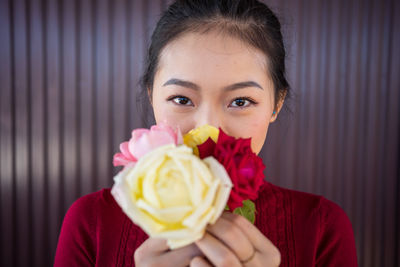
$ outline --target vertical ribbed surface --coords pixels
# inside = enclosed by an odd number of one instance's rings
[[[142,126],[142,119],[138,111],[136,91],[150,34],[159,15],[170,1],[88,0],[0,0],[0,245],[0,266],[51,266],[63,217],[70,204],[80,196],[111,185],[114,172],[111,162],[120,142],[129,138],[131,129]],[[360,266],[398,266],[400,251],[399,211],[400,193],[399,186],[400,116],[400,2],[393,0],[342,1],[316,0],[265,1],[280,15],[288,50],[288,77],[294,94],[288,102],[291,112],[283,111],[278,121],[271,125],[266,144],[262,152],[267,166],[267,179],[278,185],[323,195],[341,205],[350,217],[355,232]]]
[[[360,266],[399,266],[399,180],[400,72],[400,23],[400,1],[353,0],[349,1],[326,1],[312,0],[294,1],[270,1],[272,7],[279,11],[283,20],[285,36],[288,43],[288,74],[293,90],[293,98],[288,101],[292,114],[285,113],[271,128],[263,151],[267,166],[267,179],[282,186],[323,195],[341,205],[350,217],[355,233]]]

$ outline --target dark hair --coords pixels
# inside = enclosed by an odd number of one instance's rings
[[[145,63],[144,73],[140,81],[143,94],[149,88],[151,94],[153,87],[154,77],[157,71],[160,55],[164,47],[169,43],[185,33],[194,32],[205,33],[209,31],[216,31],[230,35],[239,39],[262,51],[267,57],[269,73],[274,84],[275,104],[289,91],[289,85],[285,77],[285,55],[286,55],[281,32],[281,26],[279,21],[273,12],[264,4],[256,0],[178,0],[171,4],[168,8],[162,15],[156,26],[151,38],[151,42]]]

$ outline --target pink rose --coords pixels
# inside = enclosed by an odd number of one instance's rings
[[[164,145],[171,144],[179,145],[183,143],[182,135],[179,129],[176,130],[171,127],[165,123],[161,123],[158,125],[153,125],[150,130],[141,128],[132,131],[132,137],[128,142],[124,142],[120,144],[120,149],[121,153],[116,153],[113,158],[113,166],[125,166],[131,163],[136,163],[139,158],[143,156],[148,152],[156,148]]]

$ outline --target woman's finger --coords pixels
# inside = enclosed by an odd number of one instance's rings
[[[154,256],[159,255],[169,250],[167,243],[165,239],[155,238],[149,238],[138,248],[137,248],[134,254],[135,261],[140,261],[149,257],[150,256]]]
[[[241,264],[239,260],[231,250],[227,247],[220,241],[209,233],[207,231],[203,237],[203,238],[195,242],[199,248],[211,263],[216,266],[228,266],[232,267],[241,266]]]
[[[200,256],[196,256],[198,257],[193,258],[191,262],[190,263],[190,267],[209,267],[213,266],[209,264],[207,260]]]
[[[254,247],[246,236],[238,226],[232,222],[226,219],[221,217],[215,224],[208,226],[207,231],[220,240],[234,252],[239,260],[242,261],[248,259],[255,251]]]
[[[222,216],[222,218],[224,218],[228,220],[238,226],[250,241],[255,247],[257,250],[264,251],[264,250],[274,246],[271,241],[268,240],[254,225],[245,218],[242,216],[228,212],[224,212]]]
[[[279,266],[281,260],[281,256],[279,251],[271,241],[267,238],[252,224],[245,218],[239,215],[227,212],[224,212],[221,217],[226,219],[232,222],[238,226],[243,232],[249,240],[253,245],[255,249],[264,255],[267,255],[271,259],[270,263],[274,266]]]
[[[157,260],[159,263],[164,265],[167,264],[167,266],[188,266],[191,264],[191,260],[196,257],[201,256],[203,256],[203,254],[196,244],[190,244],[190,245],[170,251],[160,256]]]
[[[203,255],[199,248],[194,244],[189,245],[181,248],[170,251],[165,239],[153,238],[148,238],[135,252],[134,257],[136,263],[143,263],[145,262],[151,265],[156,266],[188,266],[190,262],[194,257]]]

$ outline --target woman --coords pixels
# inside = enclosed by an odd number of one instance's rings
[[[179,126],[183,133],[205,124],[221,127],[227,134],[237,137],[252,137],[252,151],[259,153],[265,141],[269,124],[276,120],[289,90],[289,85],[285,78],[285,54],[279,22],[270,9],[262,3],[250,0],[184,0],[173,3],[163,15],[153,33],[143,80],[143,87],[149,97],[154,113],[156,122],[166,121],[170,125]],[[235,266],[357,266],[353,233],[350,222],[340,207],[322,197],[281,188],[265,182],[256,201],[257,212],[255,225],[234,214],[226,213],[213,225],[209,226],[205,235],[201,240],[182,248],[170,251],[164,240],[150,238],[127,218],[111,196],[109,188],[78,199],[70,208],[64,220],[56,255],[55,266]]]

